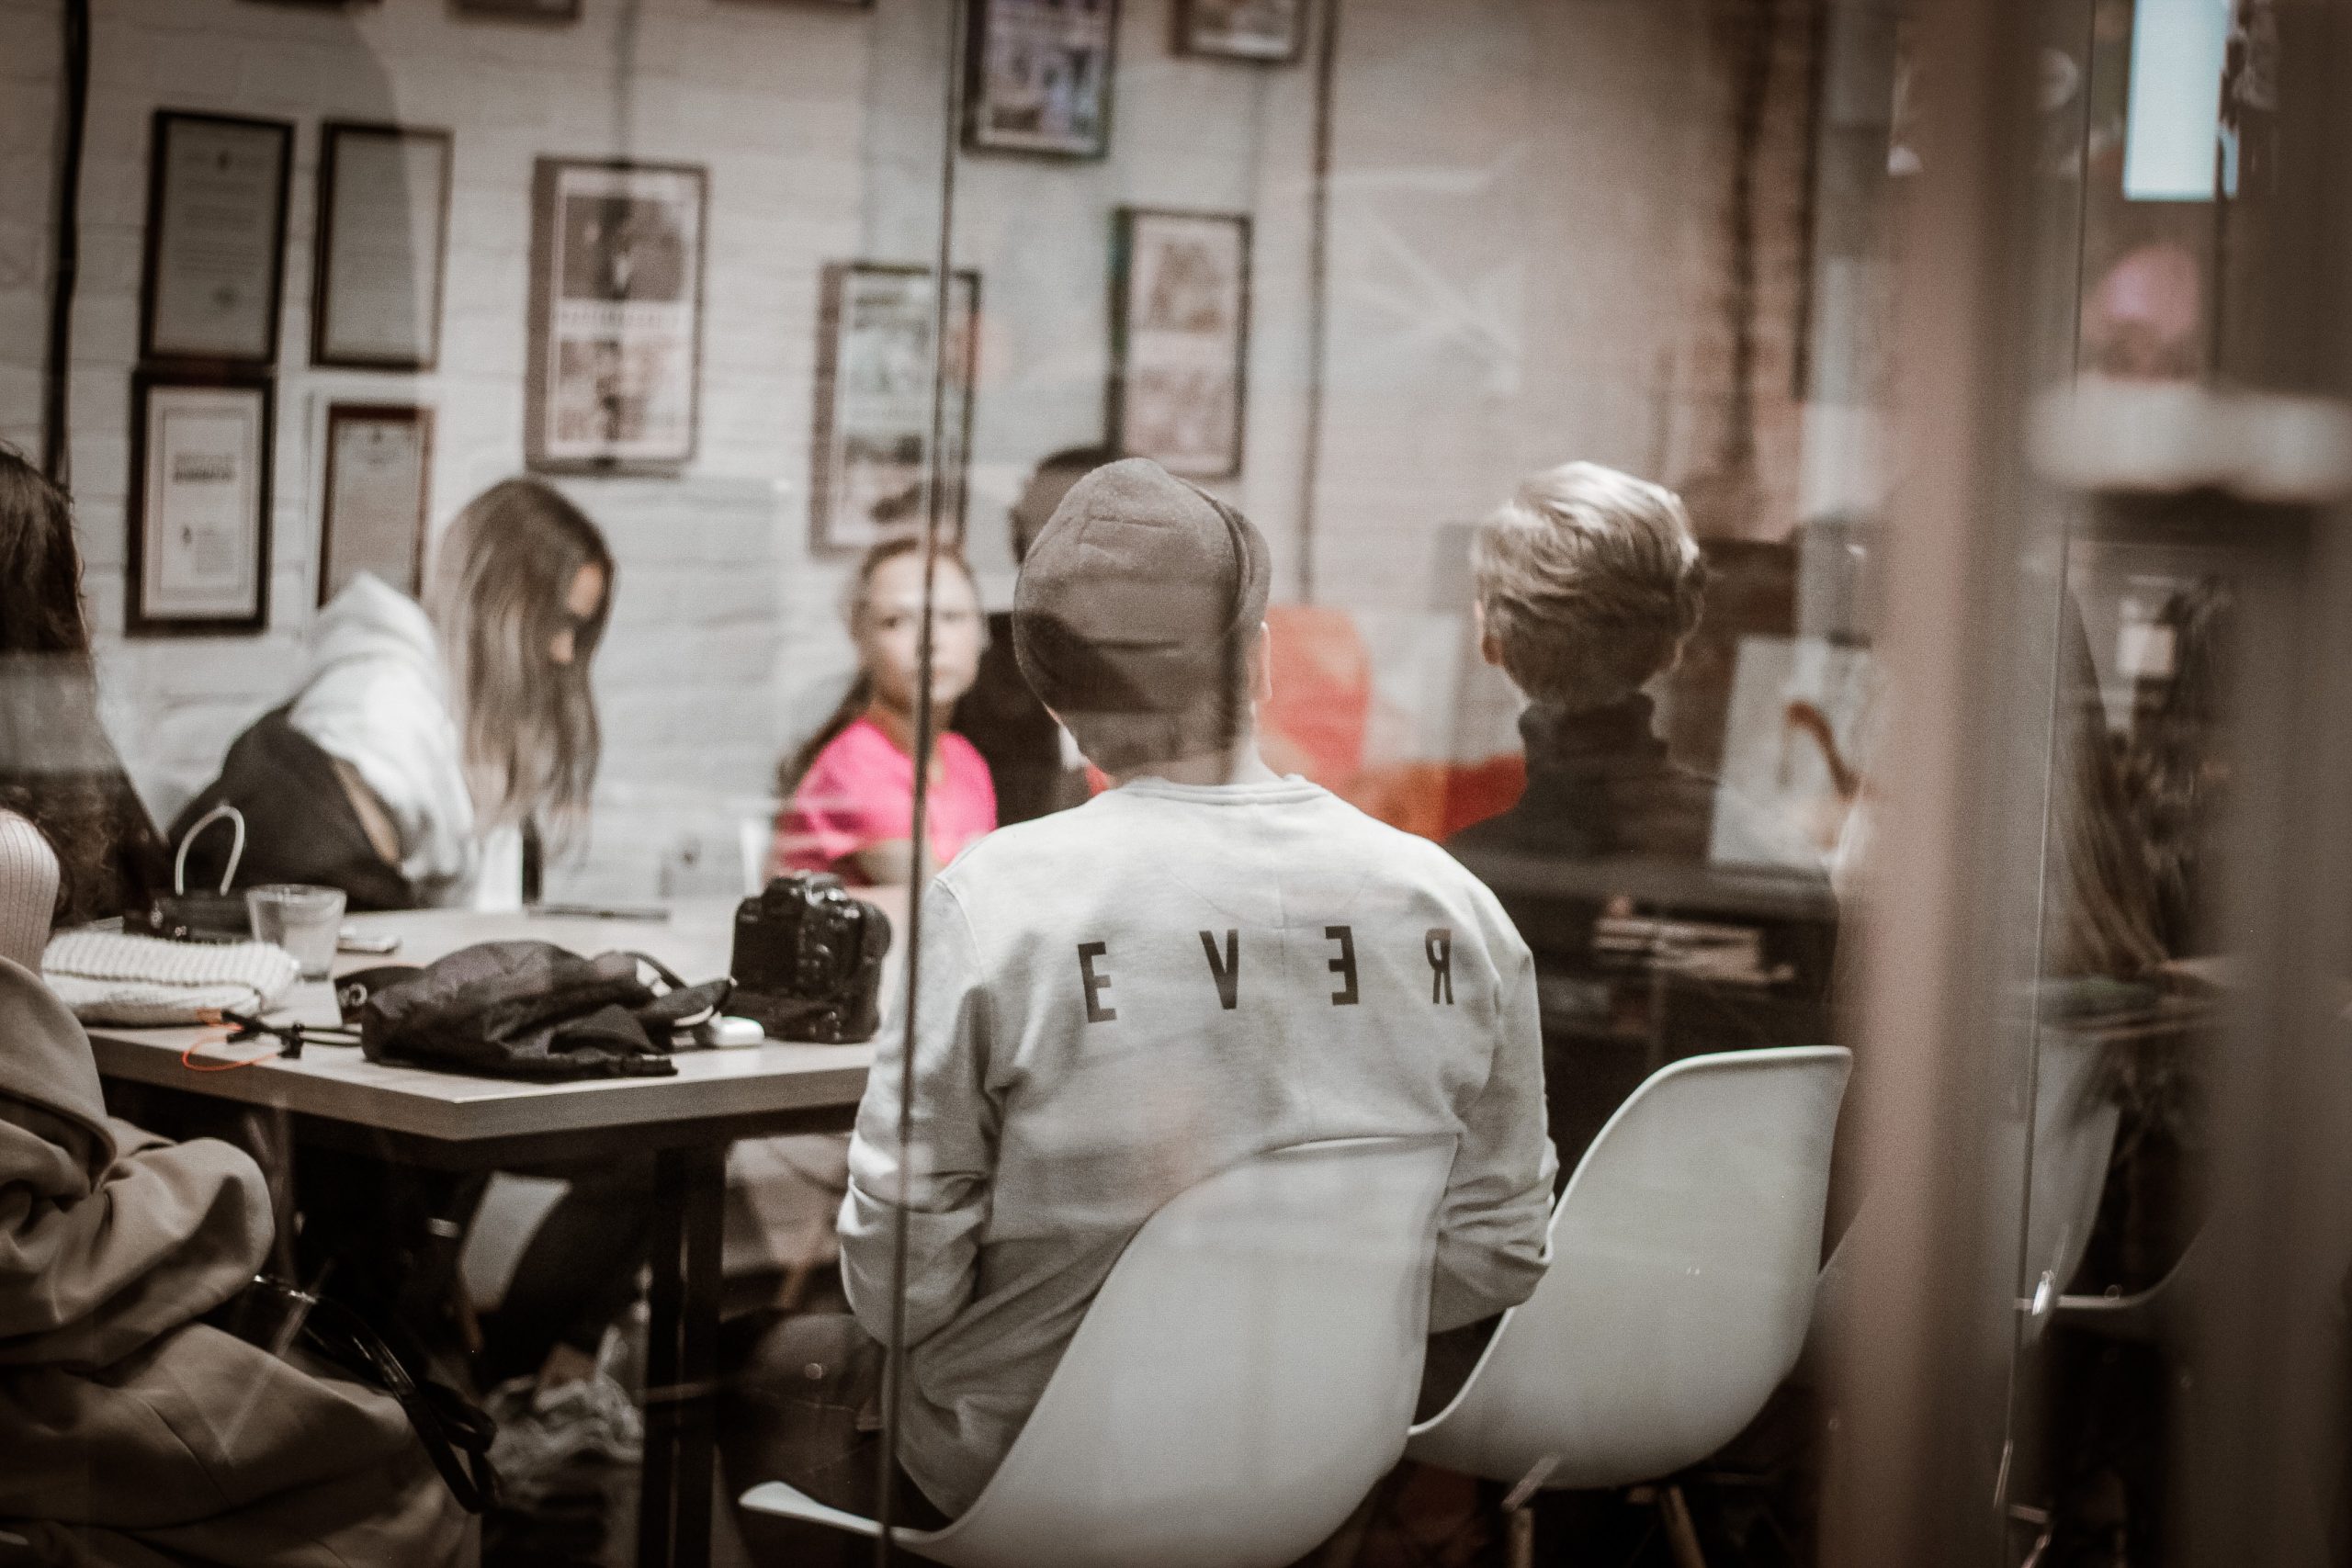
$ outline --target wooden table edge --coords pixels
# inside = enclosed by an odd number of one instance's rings
[[[514,1092],[471,1100],[434,1100],[393,1086],[296,1071],[268,1063],[202,1074],[183,1066],[178,1054],[100,1026],[88,1032],[100,1077],[299,1114],[308,1120],[345,1122],[360,1129],[434,1143],[465,1145],[556,1134],[638,1132],[650,1146],[667,1142],[659,1130],[675,1123],[802,1122],[811,1113],[832,1112],[843,1125],[863,1093],[871,1062],[870,1047],[820,1047],[842,1052],[841,1062],[769,1074],[610,1079],[542,1086],[483,1079],[507,1089],[546,1088],[546,1093]]]

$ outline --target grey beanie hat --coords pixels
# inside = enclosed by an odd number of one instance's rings
[[[1063,714],[1181,713],[1230,694],[1239,684],[1250,637],[1264,618],[1271,569],[1264,537],[1238,511],[1144,458],[1126,458],[1095,469],[1071,488],[1031,545],[1018,579],[1012,614],[1013,647],[1020,668],[1041,701]]]

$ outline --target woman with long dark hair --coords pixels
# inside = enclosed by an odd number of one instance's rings
[[[0,805],[37,828],[57,855],[60,873],[52,924],[77,924],[141,908],[158,885],[164,867],[161,840],[99,720],[91,640],[81,596],[81,566],[69,501],[19,456],[0,446]]]
[[[952,548],[937,552],[933,582],[931,699],[933,730],[923,867],[914,864],[910,829],[917,707],[922,681],[921,664],[925,552],[920,536],[882,541],[867,552],[853,582],[847,615],[859,662],[857,676],[827,722],[779,769],[778,794],[788,802],[778,817],[770,870],[832,872],[866,884],[904,884],[953,859],[965,844],[996,827],[996,799],[988,764],[969,741],[946,728],[956,703],[973,686],[984,637],[977,590],[969,567]]]

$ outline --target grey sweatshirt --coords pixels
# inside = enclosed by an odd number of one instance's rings
[[[922,1490],[950,1513],[968,1507],[1011,1446],[1121,1249],[1160,1203],[1207,1176],[1262,1152],[1322,1139],[1452,1133],[1460,1140],[1440,1217],[1430,1325],[1432,1332],[1476,1321],[1526,1299],[1542,1275],[1555,1164],[1545,1128],[1536,999],[1529,952],[1488,891],[1439,847],[1381,824],[1302,780],[1200,788],[1145,779],[1069,811],[1002,829],[968,847],[924,894],[908,1190],[907,1336],[911,1350],[900,1459]],[[844,1283],[860,1321],[877,1340],[890,1334],[892,1230],[902,1159],[897,1133],[904,1042],[886,1034],[859,1113],[840,1227]]]

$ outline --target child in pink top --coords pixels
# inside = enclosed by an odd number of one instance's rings
[[[854,883],[906,883],[910,877],[914,709],[918,692],[923,555],[920,539],[898,539],[877,545],[862,562],[849,618],[860,658],[860,676],[831,719],[787,765],[781,784],[790,802],[779,815],[769,866],[771,874],[797,871],[833,872]],[[986,761],[964,737],[944,731],[956,702],[970,688],[978,669],[982,625],[974,581],[960,557],[943,549],[934,579],[932,692],[935,740],[926,805],[926,876],[997,824],[995,794]]]
[[[871,718],[861,716],[840,732],[817,756],[779,821],[775,857],[785,871],[850,871],[844,863],[879,845],[910,840],[914,763]],[[927,832],[935,865],[945,865],[967,843],[996,827],[995,798],[988,766],[977,750],[959,734],[940,736],[926,807]]]

